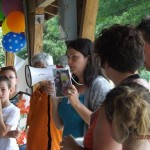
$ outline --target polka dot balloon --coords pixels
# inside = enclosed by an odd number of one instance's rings
[[[2,44],[4,48],[6,51],[14,53],[19,51],[23,49],[26,44],[26,40],[25,35],[24,33],[16,33],[10,32],[8,33],[4,36],[2,40]]]

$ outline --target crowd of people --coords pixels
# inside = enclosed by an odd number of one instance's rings
[[[85,38],[79,38],[70,42],[67,45],[66,55],[67,59],[67,63],[69,67],[71,84],[65,90],[62,97],[57,97],[53,81],[46,80],[38,83],[34,91],[31,95],[17,90],[18,79],[15,68],[11,66],[3,67],[0,70],[0,147],[4,150],[85,150],[150,150],[150,84],[139,76],[138,71],[141,67],[145,66],[148,71],[150,70],[150,18],[144,18],[138,26],[123,25],[115,24],[108,28],[103,29],[97,38],[94,42]],[[53,57],[46,53],[42,52],[34,55],[31,62],[32,67],[39,68],[46,68],[50,65],[53,65]],[[113,81],[114,86],[111,85],[110,81]]]

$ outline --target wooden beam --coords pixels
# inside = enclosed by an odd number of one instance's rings
[[[83,0],[82,16],[81,21],[80,28],[80,32],[79,37],[88,38],[92,40],[93,42],[94,38],[94,34],[96,22],[96,18],[98,9],[98,4],[99,0],[94,0],[94,3],[93,0]]]
[[[34,44],[34,48],[32,52],[32,56],[42,51],[43,51],[43,34],[44,20],[44,7],[40,7],[36,9],[35,15],[39,15],[40,19],[39,23],[38,20],[37,22],[35,17],[35,31],[34,35],[35,39]]]
[[[51,6],[58,7],[58,0],[55,0],[55,1],[51,3]]]
[[[28,53],[29,61],[29,65],[31,64],[31,60],[32,56],[36,54],[37,53],[41,52],[43,47],[43,32],[44,18],[41,19],[39,18],[44,17],[44,7],[40,7],[36,8],[36,6],[34,12],[33,11],[29,11],[30,7],[30,5],[34,5],[35,7],[35,3],[32,1],[31,3],[31,0],[23,0],[27,2],[25,5],[26,5],[26,12],[25,10],[26,21],[27,43]]]
[[[45,21],[49,20],[55,16],[56,16],[56,15],[48,13],[45,13]]]
[[[31,10],[31,5],[34,9],[36,8],[35,5],[35,1],[27,0],[23,0],[24,8],[25,17],[26,29],[27,46],[28,56],[28,63],[30,66],[31,62],[31,58],[33,54],[32,53],[32,52],[34,48],[34,43],[35,39],[34,35],[35,29],[35,15],[33,11],[29,11]]]
[[[44,10],[46,14],[50,14],[57,15],[58,11],[58,7],[57,7],[53,5],[48,5],[50,6],[47,6]]]
[[[55,0],[24,0],[22,1],[26,1],[27,5],[28,5],[28,9],[29,13],[34,13],[35,12],[35,8],[36,9],[39,7],[44,7],[44,8],[51,4],[52,3],[56,4],[55,3]]]
[[[34,44],[34,48],[32,52],[32,56],[38,53],[43,51],[43,32],[44,22],[40,22],[42,23],[38,22],[40,23],[35,24],[35,34],[34,32],[35,39]],[[44,14],[44,10],[43,9],[43,13],[42,16]]]
[[[80,34],[80,30],[82,23],[81,25],[81,21],[83,24],[83,21],[81,20],[83,15],[82,16],[83,12],[83,10],[84,6],[83,8],[84,2],[86,0],[77,0],[77,32],[78,38]]]
[[[51,4],[51,3],[55,1],[56,0],[37,0],[36,5],[36,7],[46,7]]]
[[[28,8],[27,9],[28,14],[33,13],[34,13],[35,9],[37,8],[36,3],[37,0],[31,0],[33,1],[29,0],[23,0],[23,2],[26,8],[24,9]]]
[[[43,14],[44,8],[45,7],[38,7],[36,8],[34,13],[37,14]]]
[[[14,66],[14,54],[12,53],[6,52],[5,55],[5,66]]]
[[[44,7],[40,8],[36,8],[34,2],[30,0],[24,0],[26,21],[26,29],[27,41],[28,57],[28,61],[30,66],[31,64],[31,60],[32,56],[33,56],[37,53],[41,52],[43,49],[42,50],[43,44],[43,26],[44,22],[39,21],[41,20],[35,20],[39,17],[36,17],[36,15],[40,15],[38,16],[44,15]],[[34,11],[31,11],[31,9],[30,5],[33,5]],[[34,91],[36,87],[34,87],[33,90]]]

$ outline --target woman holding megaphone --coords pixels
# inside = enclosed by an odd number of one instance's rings
[[[90,123],[90,115],[101,105],[104,100],[107,93],[110,89],[110,85],[109,83],[103,74],[101,68],[96,66],[94,61],[93,44],[91,40],[83,38],[80,38],[69,43],[66,54],[68,59],[68,64],[72,75],[71,80],[72,78],[72,83],[66,91],[64,97],[60,98],[56,98],[53,94],[53,111],[52,109],[53,117],[54,121],[58,129],[63,129],[63,136],[66,136],[70,134],[74,137],[77,138],[83,137],[85,132],[87,128]]]

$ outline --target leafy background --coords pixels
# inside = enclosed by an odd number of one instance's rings
[[[99,0],[99,6],[96,23],[95,32],[95,37],[97,37],[97,36],[102,29],[116,23],[123,24],[129,24],[136,25],[140,22],[143,17],[150,14],[150,0]],[[49,20],[44,23],[44,30],[43,47],[43,51],[49,53],[53,56],[55,64],[59,64],[59,57],[65,54],[66,48],[64,41],[59,40],[59,33],[58,18],[57,16]],[[148,72],[143,68],[142,67],[139,71],[141,76],[146,79],[150,81],[150,72]],[[0,47],[0,66],[4,65],[4,57],[5,53],[3,50],[1,44]],[[27,57],[27,53],[26,48],[16,54],[19,56],[24,59]],[[2,39],[2,32],[0,35],[0,39]]]

